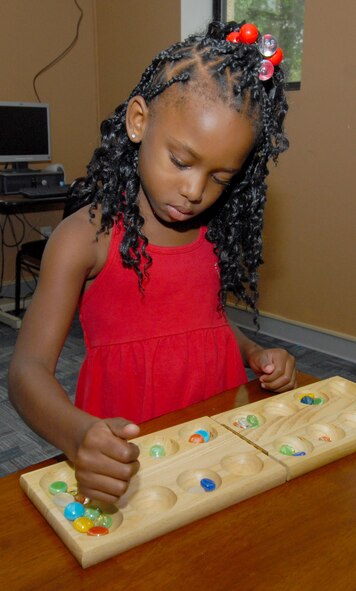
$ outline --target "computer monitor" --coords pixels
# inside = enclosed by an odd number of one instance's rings
[[[50,114],[48,103],[8,102],[0,101],[0,163],[11,164],[14,171],[24,171],[28,170],[28,162],[46,162],[51,160]]]

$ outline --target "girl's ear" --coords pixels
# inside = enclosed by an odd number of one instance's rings
[[[135,143],[140,143],[142,139],[143,135],[148,119],[148,108],[146,103],[143,97],[138,95],[131,98],[128,104],[126,116],[126,127],[128,136],[131,141]]]

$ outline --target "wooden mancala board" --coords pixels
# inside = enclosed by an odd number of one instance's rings
[[[212,418],[233,431],[248,442],[285,466],[287,473],[287,481],[291,479],[343,457],[356,451],[356,384],[340,377],[333,377],[320,382],[216,415]]]
[[[204,417],[132,440],[140,447],[140,471],[133,478],[125,495],[114,506],[93,501],[88,505],[97,508],[112,522],[108,535],[96,537],[77,531],[63,513],[64,509],[57,506],[48,488],[54,481],[65,481],[71,489],[76,485],[73,467],[66,461],[24,474],[20,478],[20,485],[33,503],[83,567],[88,567],[191,522],[282,484],[292,478],[356,451],[356,384],[339,377],[335,377],[211,417]],[[208,440],[201,443],[193,443],[188,440],[198,431],[208,434]],[[163,450],[165,455],[152,456],[152,451]],[[308,404],[300,400],[305,396],[309,397]]]

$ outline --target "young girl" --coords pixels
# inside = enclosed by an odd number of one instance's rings
[[[279,392],[296,387],[295,359],[282,349],[263,350],[235,328],[230,327],[223,310],[228,291],[256,310],[258,268],[261,263],[261,235],[268,159],[275,160],[288,145],[282,129],[287,108],[283,87],[283,73],[278,65],[270,67],[256,42],[243,34],[247,27],[211,23],[205,36],[193,36],[157,55],[126,102],[117,108],[113,116],[102,124],[102,144],[89,164],[87,177],[76,182],[71,196],[79,210],[62,222],[51,237],[45,250],[39,284],[21,330],[9,372],[10,396],[15,407],[34,430],[58,447],[74,462],[78,483],[84,495],[112,502],[125,492],[129,481],[138,468],[138,448],[128,441],[139,434],[138,423],[196,402],[246,382],[244,363],[252,367],[266,390]],[[80,373],[74,407],[53,374],[78,303],[88,353]]]

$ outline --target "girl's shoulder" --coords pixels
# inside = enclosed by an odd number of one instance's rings
[[[107,233],[99,233],[100,226],[101,212],[99,208],[94,212],[94,217],[89,216],[89,206],[85,206],[62,220],[51,236],[46,249],[48,257],[54,257],[57,263],[72,264],[85,269],[87,278],[91,278],[97,275],[103,267],[107,257],[111,234],[111,230]]]

